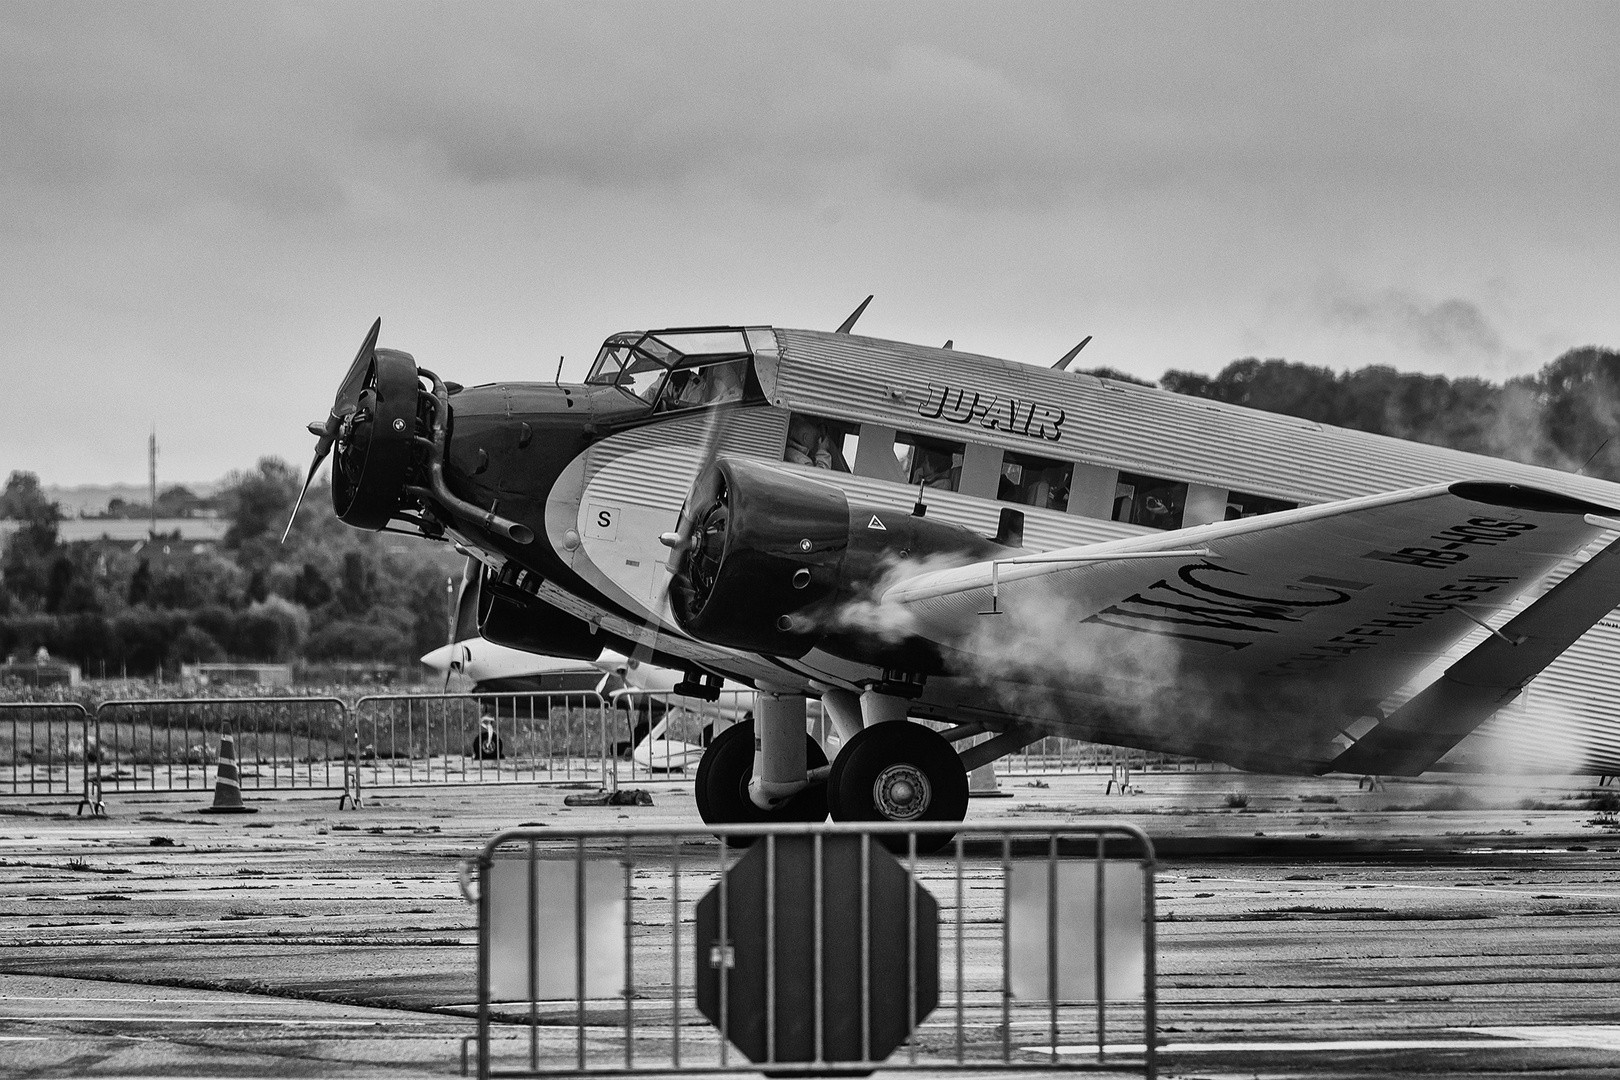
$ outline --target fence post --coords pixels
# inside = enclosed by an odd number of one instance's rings
[[[343,719],[348,721],[345,739],[343,789],[338,801],[338,809],[343,811],[346,802],[349,808],[358,809],[362,807],[361,779],[359,758],[360,742],[358,707],[362,697],[352,709],[346,702],[340,702]]]
[[[100,782],[100,756],[99,745],[95,751],[95,769],[92,775],[91,760],[92,755],[91,714],[83,705],[75,703],[80,714],[83,752],[82,759],[82,781],[81,798],[75,816],[81,816],[86,808],[90,809],[92,817],[107,817]]]

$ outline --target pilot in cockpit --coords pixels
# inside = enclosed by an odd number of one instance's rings
[[[726,403],[741,400],[744,394],[742,364],[733,362],[674,372],[671,378],[671,393],[667,396],[673,407],[684,408],[702,405]]]
[[[701,369],[677,370],[671,376],[671,391],[667,398],[674,407],[689,407],[704,403],[706,392],[705,370]]]
[[[708,377],[706,391],[706,403],[718,404],[741,400],[744,395],[744,364],[736,361],[714,365],[704,370]]]

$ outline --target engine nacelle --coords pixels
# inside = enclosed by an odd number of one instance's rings
[[[410,354],[377,348],[365,373],[356,408],[338,434],[332,474],[332,499],[337,516],[351,526],[375,531],[384,528],[404,501],[414,450],[413,439],[419,432],[419,384],[416,364]]]
[[[670,595],[675,618],[687,632],[706,642],[753,652],[798,658],[817,646],[849,659],[925,673],[939,666],[933,647],[860,617],[884,579],[907,560],[929,560],[932,568],[1008,554],[1012,551],[966,528],[891,509],[850,503],[840,488],[745,458],[720,458],[698,479],[683,510],[683,528],[690,522],[691,540],[675,557]]]

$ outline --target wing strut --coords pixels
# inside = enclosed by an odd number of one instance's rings
[[[1425,771],[1488,718],[1516,698],[1529,683],[1590,628],[1620,604],[1620,541],[1611,543],[1450,667],[1441,677],[1405,703],[1332,762],[1328,771],[1413,777]]]

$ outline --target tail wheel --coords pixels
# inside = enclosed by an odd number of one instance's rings
[[[911,722],[891,721],[864,728],[845,744],[834,763],[826,786],[832,819],[840,821],[959,822],[965,817],[969,799],[968,776],[952,746],[933,730]],[[917,851],[924,854],[942,848],[952,839],[953,833],[918,833]],[[886,837],[883,841],[892,851],[907,851],[906,837]]]
[[[820,822],[828,816],[827,788],[819,783],[810,786],[773,811],[763,810],[754,803],[748,792],[754,757],[754,724],[751,720],[736,723],[713,738],[700,762],[695,779],[695,796],[699,812],[704,822],[713,825],[779,822]],[[806,762],[808,769],[827,765],[826,756],[813,738],[807,735]],[[752,840],[735,840],[732,846],[747,846]]]

